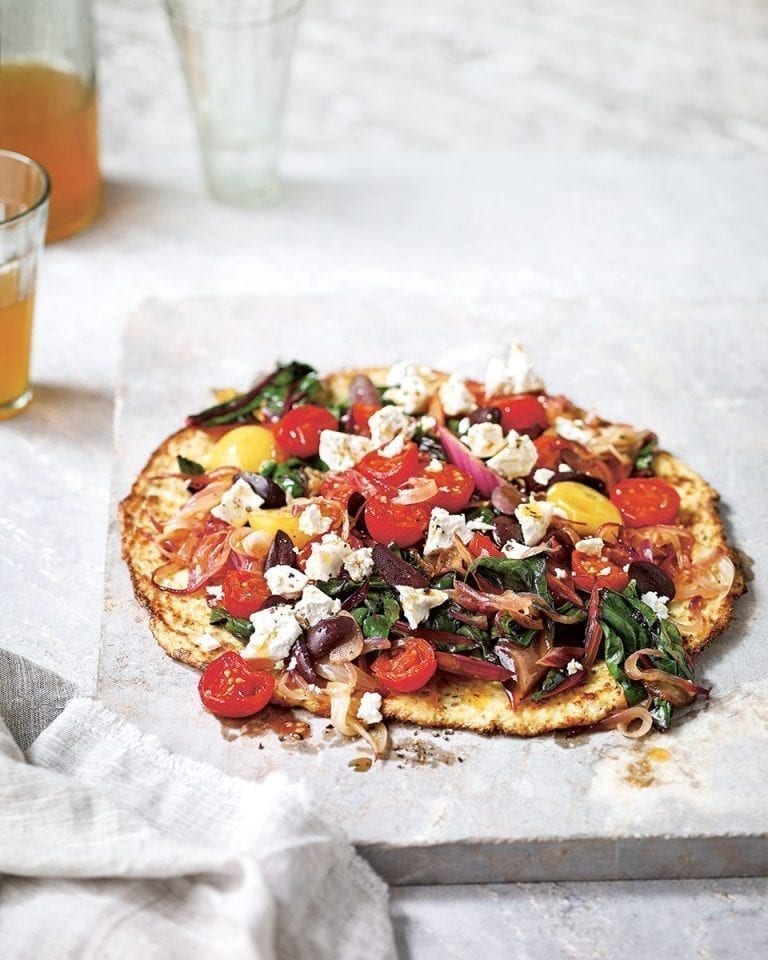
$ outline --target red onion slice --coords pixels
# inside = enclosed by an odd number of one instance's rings
[[[438,434],[444,450],[449,461],[474,481],[476,488],[480,494],[486,497],[490,497],[494,489],[504,483],[503,479],[480,460],[472,455],[460,441],[446,427],[438,427]]]

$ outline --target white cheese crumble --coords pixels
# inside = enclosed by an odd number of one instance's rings
[[[612,568],[609,566],[608,566],[601,568],[602,569],[598,572],[598,576],[602,576],[604,577],[610,575]]]
[[[583,420],[564,417],[557,417],[554,424],[557,434],[564,439],[586,445],[594,438],[594,431],[590,428],[586,427]]]
[[[485,422],[469,426],[461,440],[469,449],[474,456],[483,459],[488,459],[505,447],[504,431],[500,424]]]
[[[669,616],[668,608],[669,598],[665,596],[661,596],[654,592],[650,591],[642,595],[640,598],[643,603],[650,607],[653,612],[659,620],[666,620]]]
[[[558,465],[558,473],[568,473],[573,472],[572,466],[571,468],[567,463],[562,463]]]
[[[210,598],[217,602],[219,602],[223,597],[223,585],[210,585],[205,588],[206,592]]]
[[[604,545],[603,539],[599,537],[588,537],[580,540],[575,544],[574,549],[581,553],[592,556],[600,556]]]
[[[247,482],[241,476],[230,489],[225,492],[219,504],[211,510],[211,515],[228,523],[235,527],[241,527],[247,525],[249,514],[261,508],[265,500],[255,492]]]
[[[425,472],[432,473],[437,473],[441,472],[444,466],[443,462],[433,457],[429,462],[425,468]]]
[[[487,462],[487,466],[505,478],[509,480],[528,475],[535,465],[538,457],[538,452],[531,438],[526,435],[520,435],[515,431],[510,431],[506,439],[506,443],[499,452],[492,456]]]
[[[449,599],[448,594],[442,590],[404,586],[396,586],[403,612],[410,627],[415,628],[428,617],[431,610],[441,605]]]
[[[338,577],[344,560],[349,556],[351,549],[347,543],[336,534],[325,534],[320,541],[313,544],[308,558],[305,565],[305,573],[309,579],[317,581],[326,581],[331,578]]]
[[[249,619],[255,630],[241,654],[246,659],[267,659],[275,661],[283,660],[288,656],[295,641],[301,636],[302,630],[292,608],[287,605],[279,605],[255,612]]]
[[[333,522],[331,518],[323,515],[318,505],[312,502],[302,511],[299,517],[298,524],[300,531],[309,536],[313,536],[325,533],[329,530]]]
[[[338,598],[334,599],[328,596],[313,585],[308,585],[303,591],[301,597],[293,609],[294,614],[299,623],[306,629],[327,618],[333,616],[341,610],[341,602]]]
[[[466,525],[468,530],[475,531],[491,531],[495,529],[494,524],[484,521],[479,517],[472,520],[468,521]]]
[[[372,574],[374,567],[372,556],[372,548],[363,547],[352,551],[346,558],[343,563],[344,568],[352,580],[357,581],[361,581],[367,579]]]
[[[359,707],[356,713],[357,718],[367,725],[371,725],[383,721],[381,710],[382,698],[381,694],[374,692],[364,692],[361,698]]]
[[[566,671],[569,676],[572,676],[581,671],[583,671],[583,664],[578,661],[572,658],[566,665]]]
[[[437,428],[437,422],[435,418],[429,415],[425,415],[420,417],[419,424],[420,428],[423,433],[432,433]]]
[[[391,366],[387,372],[386,383],[387,386],[396,386],[400,384],[404,378],[408,376],[418,374],[419,370],[416,365],[403,361],[399,361]]]
[[[485,378],[485,391],[487,398],[507,394],[519,394],[540,391],[544,389],[543,381],[533,370],[530,358],[520,344],[511,344],[506,359],[493,358],[489,361]]]
[[[378,448],[392,441],[401,435],[405,441],[411,438],[416,428],[416,421],[405,412],[400,406],[393,405],[383,407],[373,413],[369,419],[368,424],[371,434],[371,444],[373,448]]]
[[[565,579],[567,575],[565,570],[558,567],[555,571],[555,575],[556,579]]]
[[[384,393],[384,399],[403,408],[407,414],[416,414],[424,412],[432,395],[432,391],[427,380],[416,367],[406,367],[396,386],[390,386]]]
[[[459,435],[466,434],[470,427],[471,423],[469,417],[464,417],[457,423],[457,431]]]
[[[529,546],[537,545],[544,538],[555,511],[555,505],[544,501],[533,501],[518,506],[515,511],[515,515],[520,524],[525,544]]]
[[[267,570],[264,575],[266,582],[271,594],[289,599],[295,599],[299,597],[309,581],[307,576],[297,569],[288,565],[278,564]]]
[[[477,403],[465,380],[454,374],[440,386],[438,393],[444,412],[451,417],[459,416],[471,413],[477,408]]]
[[[221,641],[219,640],[210,633],[207,632],[200,635],[197,639],[197,645],[205,652],[212,652],[220,648],[222,645]]]
[[[431,513],[424,553],[428,555],[453,546],[455,537],[459,537],[465,544],[472,538],[472,531],[468,529],[465,519],[463,515],[452,515],[444,508],[434,507]]]
[[[533,472],[533,479],[538,485],[546,486],[555,475],[554,471],[547,468],[539,468]]]
[[[405,439],[401,434],[380,449],[379,454],[386,458],[391,458],[397,456],[402,453],[405,447]]]
[[[529,548],[515,540],[511,539],[502,546],[502,552],[508,559],[520,559],[529,555]]]
[[[371,441],[366,437],[353,435],[331,430],[322,430],[320,434],[319,456],[332,472],[341,472],[355,466],[372,448]]]

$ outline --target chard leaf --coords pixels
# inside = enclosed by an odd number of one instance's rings
[[[653,720],[654,727],[659,730],[664,731],[669,729],[671,722],[672,706],[669,702],[659,698],[654,698],[649,708],[649,712]]]
[[[179,472],[188,475],[200,475],[205,473],[205,468],[199,463],[193,460],[187,458],[181,455],[177,455],[177,460]]]
[[[211,610],[209,620],[211,624],[223,627],[235,637],[245,643],[248,641],[254,630],[253,625],[246,619],[233,617],[224,609],[220,607],[216,607]]]
[[[647,472],[651,470],[653,457],[657,443],[657,439],[654,435],[639,451],[635,459],[634,465],[634,469],[639,472]]]
[[[527,629],[518,624],[508,613],[502,612],[497,616],[491,631],[492,640],[507,639],[524,648],[529,647],[535,638],[537,631],[534,629]]]
[[[533,592],[550,603],[551,599],[546,577],[546,555],[540,554],[534,556],[518,559],[497,558],[481,556],[474,560],[468,568],[467,577],[478,572],[494,580],[506,589],[516,592]]]
[[[540,689],[533,694],[531,699],[536,703],[545,695],[556,689],[566,679],[568,675],[566,671],[554,669],[550,669],[546,675]]]

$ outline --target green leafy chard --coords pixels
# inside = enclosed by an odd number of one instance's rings
[[[546,554],[538,554],[534,556],[518,559],[506,559],[482,556],[473,561],[466,572],[468,580],[476,572],[493,580],[503,587],[518,593],[523,592],[536,593],[549,603],[551,598],[546,576]]]
[[[216,607],[211,610],[209,620],[212,625],[221,626],[242,642],[247,643],[252,634],[254,629],[250,621],[246,619],[233,617],[224,608]]]
[[[181,455],[177,455],[177,461],[179,472],[189,476],[201,475],[205,472],[205,468],[199,463],[193,460],[187,458]]]

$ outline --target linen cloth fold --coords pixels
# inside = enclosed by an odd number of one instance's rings
[[[229,777],[207,765],[168,753],[156,742],[91,699],[72,697],[73,689],[55,675],[19,657],[0,650],[0,955],[4,960],[90,958],[210,958],[276,960],[310,957],[314,960],[391,960],[396,957],[385,885],[340,834],[314,816],[306,790],[275,775],[258,784]]]

